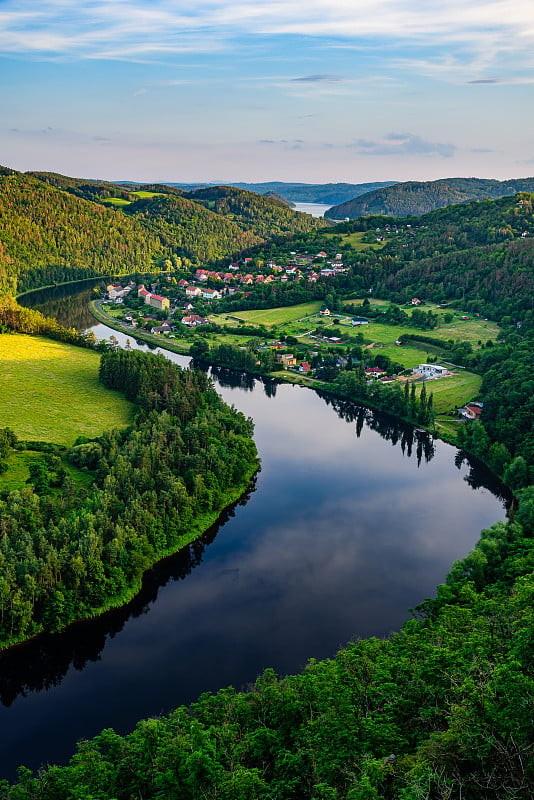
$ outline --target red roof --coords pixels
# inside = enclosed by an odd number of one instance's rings
[[[468,410],[473,416],[477,418],[480,417],[482,410],[479,406],[466,405],[466,410]]]

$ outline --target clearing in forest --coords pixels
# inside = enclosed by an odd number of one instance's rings
[[[11,428],[20,439],[45,441],[71,446],[78,436],[96,437],[106,429],[126,427],[132,421],[133,407],[120,393],[108,390],[101,385],[98,378],[100,356],[93,351],[43,338],[17,334],[0,334],[0,426]]]

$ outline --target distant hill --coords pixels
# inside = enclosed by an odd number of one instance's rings
[[[341,203],[347,200],[352,199],[370,191],[394,185],[396,181],[377,182],[357,184],[342,183],[314,184],[274,181],[261,183],[237,183],[229,182],[224,185],[241,189],[262,195],[273,193],[292,202],[305,202],[332,205]],[[211,188],[217,184],[196,183],[190,184],[170,182],[167,185],[179,188],[189,192],[204,188]],[[130,182],[121,182],[117,185],[127,188],[140,189],[143,185]]]
[[[202,187],[184,195],[184,196],[235,222],[244,229],[252,230],[259,236],[264,238],[308,231],[330,225],[322,219],[314,218],[309,215],[293,211],[284,200],[278,200],[231,186]]]
[[[84,199],[91,200],[96,202],[110,198],[118,198],[127,200],[131,200],[132,198],[127,189],[111,182],[82,178],[74,178],[57,173],[32,171],[25,174],[44,182],[56,188],[61,189]],[[132,199],[136,199],[134,195]]]
[[[263,196],[276,200],[283,203],[289,207],[294,207],[294,203],[276,192],[271,190],[265,192]]]
[[[495,199],[522,191],[534,191],[534,178],[515,179],[503,181],[473,178],[451,178],[425,182],[405,182],[368,192],[330,208],[324,215],[331,219],[338,220],[347,218],[352,219],[373,214],[398,216],[421,215],[449,205],[484,199]]]

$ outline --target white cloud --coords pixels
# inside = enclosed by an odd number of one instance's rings
[[[516,69],[531,69],[533,65],[534,41],[534,6],[530,0],[411,0],[335,0],[243,0],[200,0],[193,4],[178,0],[154,0],[150,3],[139,0],[51,0],[46,4],[23,0],[4,0],[0,14],[0,52],[130,59],[141,55],[167,55],[177,52],[211,52],[238,38],[289,34],[375,44],[379,41],[424,48],[445,47],[457,49],[456,59],[465,66],[466,62],[480,69],[513,54]],[[441,62],[442,73],[447,65]]]
[[[438,143],[425,140],[418,136],[410,133],[391,133],[381,139],[373,140],[360,139],[356,143],[348,146],[365,155],[379,156],[419,155],[432,156],[438,156],[446,158],[452,157],[457,149],[453,144]]]

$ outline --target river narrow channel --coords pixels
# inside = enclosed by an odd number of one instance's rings
[[[19,762],[36,769],[42,762],[64,763],[74,752],[76,740],[89,737],[108,726],[127,733],[141,717],[163,714],[207,691],[230,685],[240,688],[253,681],[264,668],[272,667],[282,675],[302,669],[308,659],[330,657],[349,639],[371,635],[384,636],[399,628],[416,605],[433,594],[455,559],[464,557],[477,541],[481,529],[505,517],[505,499],[500,486],[486,470],[463,459],[454,448],[387,417],[352,404],[328,400],[302,387],[265,382],[215,369],[212,377],[224,399],[255,420],[255,438],[263,465],[247,497],[197,543],[161,565],[148,576],[142,593],[129,607],[72,628],[63,635],[45,637],[0,656],[0,777],[13,779]],[[71,307],[80,320],[87,293],[72,291],[62,308]],[[96,336],[108,338],[114,331],[95,324]],[[46,311],[35,294],[23,302]],[[189,359],[167,353],[183,366]]]

